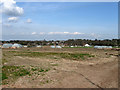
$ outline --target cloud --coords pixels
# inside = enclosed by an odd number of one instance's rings
[[[83,34],[85,33],[73,32],[75,33],[71,33],[75,35]]]
[[[85,33],[75,32],[50,32],[47,34],[63,34],[64,35],[69,34],[72,35],[70,34],[74,35],[78,35],[83,34]]]
[[[0,19],[0,24],[2,24],[2,21]]]
[[[50,32],[47,34],[64,34],[64,32]]]
[[[27,19],[26,23],[27,22],[28,23],[32,23],[32,20],[31,19]]]
[[[18,18],[19,17],[9,17],[8,20],[8,22],[17,22]]]
[[[65,34],[69,34],[69,32],[62,32]]]
[[[61,35],[66,36],[66,35],[73,36],[78,36],[79,34],[79,36],[83,35],[87,35],[88,36],[87,34],[78,32],[32,32],[31,35],[39,35],[37,36],[42,35],[49,35],[47,36],[51,35],[49,36],[53,35],[57,35],[57,36]],[[92,34],[88,35],[91,36],[91,35]]]
[[[46,33],[45,32],[41,32],[38,34],[42,35]]]
[[[24,12],[23,8],[19,7],[16,5],[16,1],[12,0],[0,0],[1,3],[0,4],[2,6],[2,10],[0,10],[1,11],[5,14],[9,16],[19,16],[23,14]]]
[[[32,32],[32,35],[36,35],[37,33],[36,32]]]
[[[72,34],[69,32],[50,32],[47,34]]]

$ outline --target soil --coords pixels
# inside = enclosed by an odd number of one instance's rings
[[[44,66],[42,67],[49,67],[50,69],[50,71],[44,73],[44,75],[36,75],[19,77],[16,81],[2,86],[4,88],[37,88],[117,88],[118,86],[118,57],[115,55],[118,54],[118,51],[110,50],[106,50],[88,49],[87,48],[81,49],[68,49],[47,49],[47,50],[43,48],[41,49],[30,49],[30,51],[38,52],[79,52],[84,53],[86,52],[96,56],[95,57],[87,58],[89,59],[83,61],[81,60],[70,60],[61,58],[56,59],[48,58],[43,58],[29,57],[15,56],[7,60],[10,60],[4,64],[7,65],[19,65],[19,66],[23,65],[27,67],[31,66],[30,65],[38,67]],[[9,49],[7,50],[3,50],[3,52],[11,51]]]

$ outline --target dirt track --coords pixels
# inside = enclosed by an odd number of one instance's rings
[[[118,57],[113,55],[109,57],[102,56],[104,57],[100,58],[100,56],[98,60],[98,58],[94,58],[94,61],[92,57],[90,60],[84,61],[77,61],[61,59],[61,60],[50,59],[32,58],[17,56],[13,58],[13,60],[6,64],[11,65],[37,65],[38,67],[42,65],[46,65],[59,64],[56,66],[52,66],[52,69],[43,76],[39,76],[39,75],[29,77],[27,76],[22,77],[18,78],[15,82],[8,85],[3,85],[3,87],[9,87],[26,88],[64,88],[117,88],[118,86]],[[93,51],[94,52],[91,51],[91,53],[98,53]],[[102,52],[104,51],[100,51],[100,53]],[[48,82],[45,81],[47,80]],[[42,82],[44,83],[39,83]],[[34,77],[34,81],[33,79]],[[115,53],[116,55],[116,52]]]

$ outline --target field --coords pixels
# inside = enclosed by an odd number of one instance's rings
[[[56,88],[117,88],[118,86],[118,51],[112,50],[100,50],[92,48],[69,48],[55,49],[44,47],[46,48],[31,48],[11,49],[3,49],[2,52],[3,56],[2,57],[2,62],[3,66],[2,71],[2,87],[5,88]]]

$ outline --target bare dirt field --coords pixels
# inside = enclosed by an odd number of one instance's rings
[[[3,49],[3,59],[2,57],[3,69],[2,67],[3,76],[2,81],[3,79],[2,87],[5,88],[56,88],[117,88],[118,86],[118,51],[112,50],[100,50],[92,48],[64,48],[60,49],[42,48],[23,48],[21,49]]]

